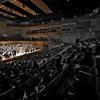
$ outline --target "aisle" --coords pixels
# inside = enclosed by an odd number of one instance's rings
[[[98,79],[97,86],[97,90],[98,100],[100,100],[100,72],[99,70],[98,73],[99,74],[97,78]],[[100,56],[98,54],[96,57],[96,66],[98,70],[100,69]]]
[[[98,100],[100,100],[100,75],[98,78],[98,91],[97,89],[98,96]]]
[[[98,74],[97,81],[98,79],[97,86],[97,90],[98,100],[100,100],[100,55],[98,55],[94,58],[96,58],[96,66],[98,70]]]

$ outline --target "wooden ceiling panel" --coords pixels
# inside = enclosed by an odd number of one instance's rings
[[[1,4],[0,3],[0,7],[1,9],[6,11],[12,14],[16,15],[20,17],[27,17],[27,16],[20,13],[13,9],[7,7]]]
[[[17,0],[10,0],[9,2],[15,5],[23,10],[24,10],[32,15],[36,16],[37,14],[35,11],[24,5],[20,2]]]
[[[11,16],[4,13],[0,12],[0,21],[4,21],[5,22],[7,20],[15,21],[16,23],[16,19],[13,17],[15,16]],[[4,16],[4,14],[5,14],[5,15]]]
[[[3,12],[0,12],[1,15],[7,17],[11,18],[15,18],[15,16],[7,14]]]
[[[49,7],[41,0],[31,0],[33,4],[34,4],[44,12],[47,14],[53,13]]]

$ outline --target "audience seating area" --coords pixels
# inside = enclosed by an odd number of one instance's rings
[[[97,87],[98,89],[97,81],[97,77],[96,77],[98,74],[96,66],[95,55],[96,57],[98,51],[99,51],[100,44],[97,40],[93,39],[89,39],[84,41],[75,40],[77,41],[73,44],[67,47],[66,46],[62,46],[55,48],[49,49],[41,54],[42,55],[33,54],[26,56],[16,60],[16,61],[5,64],[2,61],[0,65],[2,66],[0,69],[0,82],[1,80],[0,89],[0,99],[3,100],[8,100],[8,98],[11,100],[55,100],[53,99],[62,100],[88,100],[92,98],[93,99],[97,98]],[[40,61],[42,60],[42,65],[41,63],[39,64]]]
[[[44,53],[40,55],[42,56],[41,57],[38,55],[34,53],[32,55],[32,53],[28,55],[26,55],[18,59],[17,59],[14,61],[6,64],[2,62],[1,62],[0,66],[1,64],[0,72],[1,76],[0,74],[1,78],[0,77],[1,85],[1,91],[0,89],[1,96],[3,92],[5,95],[7,91],[8,95],[10,91],[16,90],[16,88],[20,86],[22,84],[26,84],[28,80],[29,82],[31,79],[34,80],[34,82],[35,85],[33,85],[33,86],[38,85],[37,84],[35,84],[35,82],[36,80],[36,83],[37,83],[43,79],[43,76],[47,73],[45,73],[46,71],[45,70],[49,71],[49,73],[53,72],[51,73],[55,75],[53,75],[54,77],[57,72],[56,68],[54,68],[49,65],[45,65],[45,63],[49,62],[49,60],[52,60],[50,58],[56,55],[62,50],[66,47],[63,46],[61,47],[53,48],[47,51],[45,55]],[[36,64],[40,61],[43,60],[43,64],[44,62],[43,66]],[[49,69],[52,69],[50,72]],[[47,77],[46,75],[45,77]],[[45,59],[47,60],[44,60]],[[46,82],[45,83],[46,85]]]

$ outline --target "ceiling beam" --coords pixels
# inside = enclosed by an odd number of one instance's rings
[[[0,0],[0,3],[3,3],[9,1],[7,0]]]
[[[12,3],[8,1],[8,2],[3,3],[4,6],[5,4],[5,6],[14,10],[20,13],[25,15],[29,18],[31,18],[35,17],[35,16],[23,9]]]
[[[17,0],[10,0],[9,2],[15,5],[29,13],[35,16],[37,15],[37,13],[28,7],[24,5],[20,2]]]
[[[31,0],[33,4],[34,4],[44,12],[47,14],[53,13],[51,9],[41,0]]]
[[[18,20],[24,21],[28,19],[29,18],[19,16],[15,14],[8,11],[1,8],[0,9],[0,13],[1,11],[4,15],[5,14],[9,16],[10,15],[15,17],[17,21]]]
[[[0,20],[4,21],[9,20],[16,22],[18,21],[16,19],[9,16],[3,15],[1,12],[0,15]]]
[[[2,9],[2,11],[8,12],[10,14],[14,15],[18,17],[18,16],[21,17],[28,17],[26,15],[22,14],[15,10],[7,7],[1,4],[0,5],[0,9]]]
[[[43,11],[34,4],[30,1],[32,0],[17,0],[19,1],[25,5],[39,14],[39,16],[44,15],[45,15],[45,12]]]
[[[15,18],[15,16],[7,14],[8,13],[0,12],[1,15],[6,17]],[[0,15],[0,17],[1,17],[1,16]]]

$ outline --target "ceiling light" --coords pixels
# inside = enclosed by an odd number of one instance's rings
[[[68,3],[70,0],[67,0]]]

